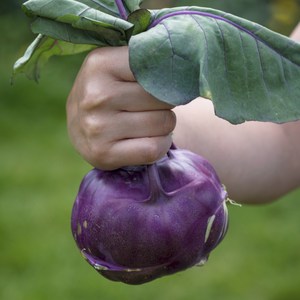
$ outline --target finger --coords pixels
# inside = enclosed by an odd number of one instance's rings
[[[121,82],[114,79],[109,79],[101,80],[99,76],[97,80],[93,79],[88,82],[83,90],[76,94],[72,91],[70,95],[75,94],[78,100],[77,102],[80,106],[80,110],[87,111],[101,110],[114,111],[133,111],[131,112],[144,111],[157,110],[172,109],[172,106],[159,100],[148,93],[136,82]],[[70,101],[67,102],[74,103],[74,97],[69,97]],[[82,95],[79,99],[78,95]]]
[[[135,82],[136,80],[130,68],[129,61],[129,48],[126,46],[122,47],[113,47],[110,51],[111,58],[112,62],[118,62],[118,64],[115,63],[113,70],[112,68],[111,70],[111,74],[115,76],[117,79],[125,81],[130,81]]]
[[[102,48],[94,50],[88,55],[79,73],[77,85],[78,86],[82,80],[84,83],[83,87],[80,92],[82,93],[83,102],[86,103],[85,107],[89,109],[95,109],[99,104],[103,108],[107,103],[109,109],[113,103],[115,110],[142,111],[145,110],[156,110],[173,108],[174,107],[163,102],[146,92],[135,80],[129,67],[128,56],[128,51],[127,47],[114,47],[112,48]],[[86,78],[90,79],[87,81],[84,79]]]
[[[132,166],[149,164],[153,163],[163,157],[167,153],[170,148],[172,143],[172,139],[171,134],[167,136],[154,137],[146,138],[130,139],[124,140],[119,141],[111,146],[109,154],[106,158],[105,162],[101,161],[100,165],[98,165],[97,161],[93,162],[93,166],[106,170],[111,170],[127,166]]]
[[[96,69],[100,67],[101,70],[105,69],[111,76],[118,80],[123,81],[127,81],[132,82],[136,81],[132,72],[129,65],[129,53],[127,45],[122,47],[108,47],[98,48],[90,52],[91,53],[87,56],[90,61],[90,65],[95,67]]]
[[[105,87],[111,91],[111,99],[122,99],[122,102],[118,102],[118,104],[122,104],[122,109],[134,111],[147,110],[153,110],[153,108],[158,107],[155,109],[169,109],[174,107],[156,98],[145,91],[136,81],[130,69],[128,47],[123,47],[101,48],[93,51],[92,59],[90,59],[90,68],[98,68],[99,70],[106,69],[106,77],[103,78],[103,73],[98,74],[97,78],[103,82],[105,81]],[[105,61],[102,60],[105,56]],[[97,67],[101,65],[101,68]]]
[[[111,98],[111,103],[112,107],[116,110],[135,111],[143,111],[158,110],[171,109],[175,107],[162,101],[161,101],[145,91],[138,83],[134,82],[119,82],[116,84],[112,84],[110,88],[113,95]]]
[[[81,130],[85,136],[96,140],[103,139],[107,140],[108,142],[112,142],[124,139],[161,136],[170,134],[174,129],[176,125],[176,116],[174,112],[170,110],[161,110],[159,111],[131,112],[122,112],[111,114],[102,115],[101,117],[96,113],[83,115],[80,119],[81,125]]]
[[[176,116],[174,112],[170,110],[161,110],[157,111],[133,112],[125,112],[119,113],[118,117],[113,120],[113,124],[109,128],[112,139],[116,140],[132,138],[153,137],[158,136],[164,136],[170,134],[174,130],[176,123]]]

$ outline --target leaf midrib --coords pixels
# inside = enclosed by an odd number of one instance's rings
[[[297,62],[292,61],[281,54],[275,49],[262,39],[254,33],[240,25],[232,21],[221,16],[210,13],[198,11],[190,10],[180,10],[182,11],[171,12],[173,13],[168,13],[165,15],[156,19],[149,25],[148,30],[158,25],[163,21],[168,18],[176,16],[185,15],[197,15],[205,17],[208,17],[222,21],[223,21],[252,36],[255,40],[260,42],[273,51],[279,56],[289,60],[291,63],[297,65],[295,66],[300,66],[300,64],[296,63]]]

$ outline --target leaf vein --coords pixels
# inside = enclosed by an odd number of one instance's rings
[[[243,37],[241,31],[239,31],[239,35],[241,44],[241,52],[243,57],[244,63],[244,69],[246,80],[246,87],[247,99],[250,99],[250,95],[249,82],[249,75],[247,65],[247,59],[244,46],[244,42]]]
[[[225,42],[224,33],[218,21],[218,20],[215,19],[215,21],[219,30],[221,35],[224,57],[225,74],[225,78],[226,78],[228,84],[227,85],[229,89],[229,93],[230,93],[232,99],[235,99],[232,96],[232,91],[230,83],[229,75],[228,70],[228,65],[226,53],[226,47]]]
[[[191,15],[191,17],[194,21],[198,27],[199,27],[203,34],[205,42],[206,53],[208,53],[208,40],[205,31],[200,22],[198,22],[197,17],[196,19],[194,15]],[[207,75],[205,76],[208,76],[208,55],[206,55],[205,58],[205,63],[203,65],[203,73]],[[199,61],[199,74],[201,78],[201,66]],[[201,89],[199,84],[199,93],[201,96]]]
[[[111,9],[113,8],[107,7],[109,6],[103,4],[96,0],[91,0],[92,2],[96,4],[101,8],[106,10],[112,13],[113,14],[117,14],[117,12],[113,10]]]
[[[256,34],[263,29],[261,28],[263,27],[258,27],[256,23],[256,29],[255,33],[243,26],[225,17],[230,14],[225,13],[223,16],[199,11],[187,10],[182,10],[182,11],[170,13],[163,16],[154,20],[150,26],[150,28],[162,23],[166,19],[180,14],[181,15],[198,16],[203,17],[207,17],[212,19],[216,19],[227,23],[233,26],[249,35],[258,42],[259,42],[266,46],[267,47],[277,55],[281,57],[283,57],[291,63],[297,66],[300,66],[298,62],[293,61],[279,53],[278,50],[271,45],[266,41],[261,38],[261,37]]]
[[[80,17],[86,12],[92,9],[89,7],[87,7],[83,9],[78,15],[78,17]]]
[[[228,73],[228,66],[226,54],[226,47],[225,42],[224,33],[218,21],[219,20],[215,20],[216,23],[221,35],[223,49],[224,57],[224,61],[226,76]]]
[[[171,37],[171,35],[170,31],[167,26],[167,25],[163,23],[163,25],[168,35],[168,39],[170,43],[172,53],[171,60],[171,81],[173,85],[174,81],[173,83],[174,78],[174,58],[175,54],[173,44]]]

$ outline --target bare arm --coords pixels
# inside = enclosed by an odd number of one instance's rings
[[[300,184],[300,139],[298,138],[300,130],[300,122],[287,125],[279,125],[268,123],[249,122],[239,125],[233,125],[214,116],[212,104],[202,98],[201,101],[196,101],[185,107],[179,107],[175,109],[177,117],[177,124],[174,135],[174,142],[180,147],[184,147],[204,156],[211,162],[216,169],[222,181],[226,185],[230,197],[238,202],[251,203],[260,203],[274,200],[282,195],[295,188]]]
[[[250,122],[239,125],[233,125],[214,116],[213,107],[210,101],[200,98],[185,106],[175,108],[177,119],[177,125],[175,129],[174,140],[177,145],[189,149],[206,157],[215,167],[222,181],[227,187],[230,197],[238,202],[251,203],[262,203],[271,201],[300,186],[300,122],[296,122],[279,125],[270,123]],[[300,40],[300,23],[292,34],[292,38]]]

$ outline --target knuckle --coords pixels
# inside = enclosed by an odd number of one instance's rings
[[[98,107],[99,108],[103,109],[108,108],[111,110],[112,109],[111,107],[113,99],[116,97],[115,92],[113,88],[110,88],[110,86],[107,86],[98,91],[101,93],[99,94]]]
[[[84,63],[84,65],[90,68],[97,70],[109,69],[111,64],[111,57],[109,49],[105,49],[105,47],[103,48],[97,48],[89,52],[86,57]]]
[[[109,109],[111,107],[113,99],[117,98],[116,97],[115,90],[108,85],[104,86],[100,83],[99,82],[95,84],[94,82],[90,82],[85,86],[85,90],[83,92],[83,96],[81,100],[80,98],[79,105],[79,110],[84,111],[91,111],[96,109],[99,110],[108,108]]]
[[[81,122],[81,128],[83,132],[86,137],[93,137],[97,135],[101,135],[104,130],[105,126],[104,126],[103,122],[99,121],[99,120],[96,116],[88,114],[87,115],[80,118]]]
[[[91,67],[95,67],[97,68],[102,65],[101,62],[102,60],[101,49],[96,48],[88,53],[85,58],[84,63],[86,66]]]
[[[81,90],[79,91],[81,96],[78,100],[78,106],[79,110],[86,111],[92,110],[98,108],[107,107],[108,104],[116,97],[116,93],[113,87],[113,82],[107,79],[106,75],[109,73],[106,66],[108,64],[107,59],[100,54],[104,51],[101,49],[95,49],[88,54],[83,65],[82,75],[81,77],[82,79],[79,85]]]
[[[83,94],[82,98],[79,100],[79,104],[78,104],[80,112],[81,111],[89,111],[93,109],[97,106],[97,97],[93,89],[92,89],[87,86],[84,91]]]

